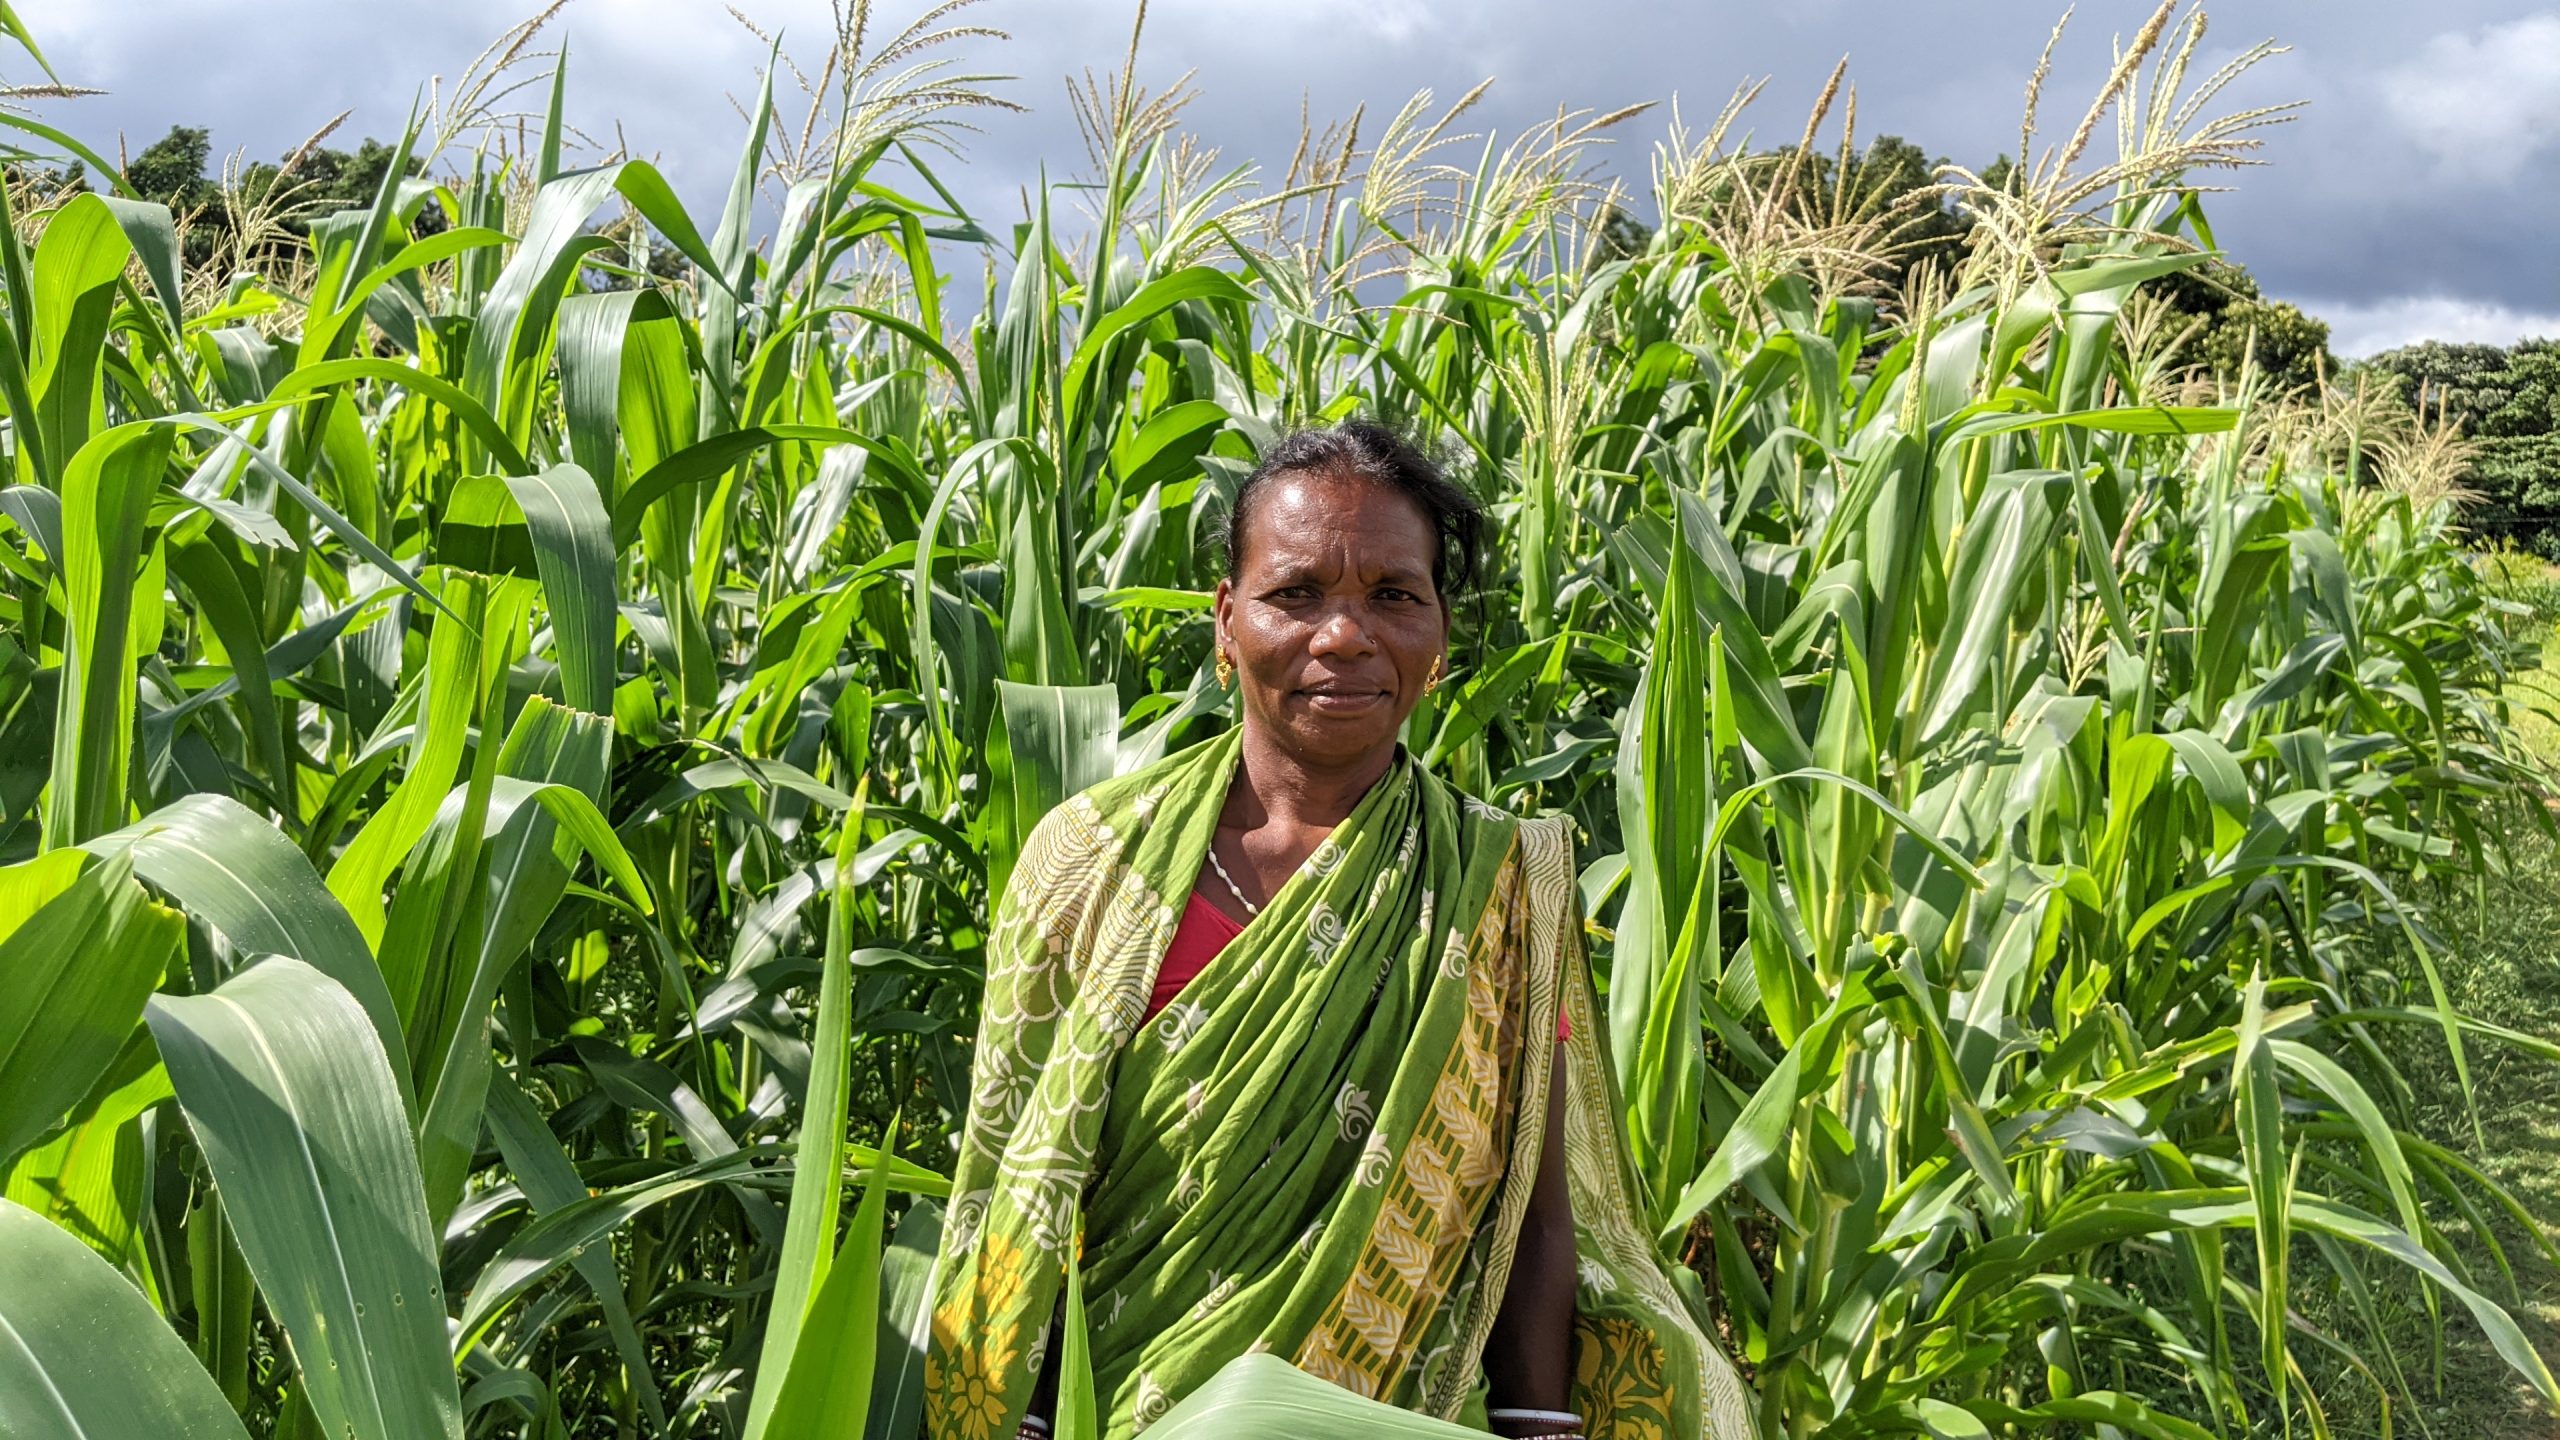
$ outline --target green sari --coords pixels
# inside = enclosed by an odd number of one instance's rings
[[[1641,1229],[1582,947],[1570,835],[1563,820],[1522,821],[1455,792],[1405,755],[1233,941],[1155,1018],[1140,1021],[1238,764],[1234,731],[1059,805],[1030,836],[994,920],[973,1084],[935,1286],[927,1376],[927,1427],[936,1440],[1009,1438],[1027,1407],[1080,1223],[1090,1342],[1108,1436],[1132,1436],[1236,1356],[1266,1350],[1363,1397],[1452,1420],[1468,1410],[1539,1162],[1559,1013],[1569,1019],[1565,1133],[1579,1264],[1575,1404],[1595,1438],[1746,1440],[1750,1433],[1744,1392]]]

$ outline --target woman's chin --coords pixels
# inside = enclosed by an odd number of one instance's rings
[[[1400,718],[1381,696],[1379,702],[1344,715],[1310,706],[1300,708],[1286,728],[1294,749],[1311,762],[1337,764],[1355,763],[1395,744],[1400,732]]]

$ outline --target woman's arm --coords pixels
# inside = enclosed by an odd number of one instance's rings
[[[1538,1174],[1523,1220],[1501,1306],[1487,1339],[1484,1360],[1491,1407],[1498,1410],[1522,1410],[1558,1414],[1568,1409],[1572,1374],[1572,1341],[1577,1279],[1576,1247],[1566,1169],[1564,1126],[1566,1080],[1563,1041],[1554,1048],[1546,1128]],[[1571,1426],[1557,1423],[1513,1429],[1507,1433],[1527,1435],[1574,1433]]]

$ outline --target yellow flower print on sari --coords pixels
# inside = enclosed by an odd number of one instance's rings
[[[1009,1236],[997,1234],[988,1237],[976,1277],[977,1313],[983,1317],[1009,1314],[1022,1295],[1026,1282],[1023,1254],[1018,1244]]]
[[[1655,1338],[1641,1325],[1621,1317],[1585,1315],[1577,1322],[1576,1372],[1572,1393],[1576,1411],[1584,1417],[1587,1433],[1616,1440],[1663,1440],[1670,1402]]]
[[[1005,1381],[1015,1362],[1015,1326],[1007,1321],[982,1344],[934,1347],[928,1356],[926,1383],[928,1404],[934,1415],[932,1433],[964,1440],[993,1440],[1007,1415]]]

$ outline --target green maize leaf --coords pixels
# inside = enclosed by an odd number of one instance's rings
[[[1537,676],[1550,657],[1561,652],[1571,637],[1562,636],[1517,647],[1453,687],[1454,697],[1446,701],[1425,756],[1427,765],[1443,765],[1459,747],[1483,734],[1500,716],[1506,715],[1515,696]]]
[[[514,1303],[564,1265],[647,1210],[708,1186],[788,1176],[793,1172],[770,1164],[776,1153],[771,1146],[756,1146],[675,1169],[648,1180],[590,1196],[545,1216],[513,1237],[481,1271],[462,1316],[461,1349],[467,1353]],[[889,1188],[906,1193],[945,1197],[950,1187],[947,1179],[895,1158],[888,1163]],[[843,1152],[847,1164],[869,1167],[879,1158],[873,1147],[848,1145]]]
[[[1879,1419],[1888,1419],[1912,1433],[1928,1436],[1932,1440],[1991,1440],[1991,1433],[1980,1418],[1969,1411],[1949,1402],[1925,1398],[1899,1402],[1881,1413]]]
[[[710,250],[703,252],[687,251],[713,282],[744,302],[751,273],[750,236],[756,186],[763,169],[773,110],[773,83],[781,59],[778,39],[769,46],[768,60],[761,74],[756,102],[749,116],[746,139]],[[706,360],[716,387],[703,397],[702,419],[707,430],[717,399],[734,379],[736,313],[733,306],[713,306],[703,317]]]
[[[1843,1027],[1865,1024],[1874,998],[1863,977],[1854,977],[1826,1011],[1807,1027],[1777,1067],[1743,1107],[1698,1175],[1664,1210],[1658,1232],[1666,1242],[1678,1235],[1706,1206],[1779,1153],[1792,1126],[1795,1107],[1810,1090],[1829,1083]]]
[[[991,888],[999,894],[1032,828],[1057,804],[1117,772],[1120,716],[1117,692],[1110,686],[1028,685],[998,681],[997,723],[991,726],[986,754],[996,793],[988,811],[991,834],[986,850]]]
[[[2109,534],[2097,508],[2087,472],[2072,471],[2073,493],[2073,519],[2077,529],[2080,559],[2095,588],[2116,642],[2130,651],[2139,645],[2136,628],[2124,594],[2114,552],[2115,537]]]
[[[440,609],[442,601],[427,589],[362,530],[293,475],[220,421],[200,414],[174,414],[160,420],[121,426],[118,433],[146,426],[155,430],[165,425],[212,435],[221,440],[238,444],[250,464],[361,557],[397,583]]]
[[[942,648],[933,635],[934,598],[933,571],[941,545],[939,530],[962,483],[974,476],[983,482],[990,460],[1015,448],[1018,442],[1007,440],[979,441],[956,458],[936,485],[917,538],[911,583],[909,636],[915,675],[924,695],[932,733],[936,738],[937,760],[947,769],[957,762],[951,753],[940,666]]]
[[[302,1392],[327,1430],[371,1436],[460,1438],[461,1422],[433,1236],[390,1056],[382,1049],[364,1011],[341,985],[299,960],[271,956],[205,995],[155,997],[147,1013],[178,1099],[201,1147],[250,1270],[291,1342]]]
[[[2131,1396],[2100,1389],[2019,1409],[1987,1401],[1966,1401],[1966,1408],[1980,1420],[2007,1425],[2044,1427],[2061,1421],[2111,1427],[2119,1432],[2149,1440],[2213,1440],[2213,1432],[2194,1423],[2161,1412]]]
[[[618,482],[619,412],[623,384],[625,341],[634,324],[652,320],[666,326],[674,324],[674,313],[663,295],[652,288],[570,296],[562,302],[557,325],[556,354],[567,440],[572,460],[589,474],[608,503]]]
[[[137,1025],[90,1094],[71,1111],[63,1129],[22,1155],[6,1171],[5,1195],[81,1239],[111,1264],[121,1268],[135,1263],[139,1222],[144,1216],[146,1158],[138,1117],[172,1093],[147,1030]]]
[[[738,1144],[702,1096],[664,1066],[587,1035],[571,1035],[569,1045],[602,1093],[627,1109],[665,1117],[688,1149],[701,1158],[717,1158],[738,1152]],[[750,1188],[738,1187],[733,1190],[747,1219],[761,1240],[771,1242],[786,1234],[781,1217],[776,1214],[768,1197]]]
[[[0,1169],[56,1126],[108,1070],[136,1025],[185,928],[179,913],[152,902],[132,879],[131,861],[118,857],[92,863],[0,940],[0,1027]],[[66,868],[48,858],[12,869],[41,871],[26,883],[49,886]]]
[[[1063,375],[1062,392],[1066,400],[1065,431],[1077,435],[1085,406],[1094,402],[1089,377],[1118,337],[1181,304],[1196,302],[1227,306],[1241,318],[1254,299],[1232,276],[1205,266],[1194,266],[1153,280],[1116,307],[1080,339]]]
[[[59,458],[72,456],[87,443],[102,416],[101,363],[119,282],[134,251],[116,214],[102,197],[80,194],[54,213],[34,251],[30,303],[33,325],[28,356],[29,382],[35,401],[34,423],[42,435],[46,454]]]
[[[1055,1440],[1101,1440],[1102,1430],[1091,1351],[1091,1332],[1081,1267],[1082,1237],[1080,1231],[1066,1258],[1055,1424]]]
[[[431,827],[462,759],[468,732],[485,693],[481,678],[493,667],[484,647],[484,625],[493,639],[510,634],[513,627],[493,624],[491,612],[507,604],[492,605],[492,586],[478,579],[457,574],[444,581],[442,606],[431,629],[427,690],[420,712],[422,721],[410,749],[408,770],[398,787],[343,850],[328,872],[328,886],[372,944],[381,942],[387,917],[381,900],[386,880]]]
[[[215,1384],[139,1291],[75,1239],[25,1207],[0,1199],[0,1431],[18,1440],[99,1440],[162,1435],[245,1440],[247,1432]]]
[[[488,1082],[485,1114],[489,1130],[537,1218],[576,1203],[588,1196],[586,1185],[542,1117],[512,1077],[498,1071]],[[571,1263],[596,1296],[626,1374],[654,1428],[662,1434],[669,1426],[648,1353],[608,1247],[576,1255]]]
[[[129,198],[138,198],[123,175],[120,167],[66,132],[24,115],[13,112],[0,112],[0,127],[14,129],[42,140],[77,160],[119,194]]]
[[[1926,706],[1919,719],[1919,743],[1927,745],[1945,737],[1962,720],[1982,713],[2006,650],[2012,615],[2022,589],[2046,550],[2068,488],[2066,477],[2048,471],[1995,476],[1964,537],[1956,563],[1948,578],[1948,620],[1937,642],[1925,684]]]
[[[943,1210],[936,1202],[921,1199],[912,1205],[901,1220],[880,1260],[880,1320],[877,1332],[878,1347],[866,1440],[908,1440],[922,1425],[926,1359],[931,1340],[932,1276],[943,1228]]]
[[[2258,1316],[2266,1375],[2279,1411],[2283,1409],[2290,1359],[2286,1346],[2289,1249],[2292,1241],[2289,1212],[2295,1188],[2285,1153],[2276,1060],[2265,1040],[2264,978],[2253,975],[2247,987],[2233,1055],[2235,1122],[2251,1199],[2257,1250],[2260,1305]]]
[[[472,481],[458,488],[447,525],[476,490],[499,523],[520,519],[528,535],[533,561],[542,584],[561,673],[562,696],[572,708],[597,714],[610,714],[616,650],[615,561],[609,523],[594,480],[576,465],[562,464],[534,475]]]
[[[347,303],[347,285],[353,282],[363,266],[369,265],[380,250],[399,211],[399,196],[419,136],[420,98],[414,98],[400,137],[389,159],[371,205],[363,212],[364,218],[351,246],[332,260],[342,260],[346,268],[334,277],[336,284],[324,283],[333,278],[325,273],[315,293],[323,295],[335,294],[341,308]]]
[[[884,444],[850,430],[825,425],[769,424],[725,432],[665,456],[633,480],[615,504],[613,527],[617,545],[626,545],[639,532],[645,515],[672,493],[723,476],[754,453],[766,448],[789,443],[853,445],[895,466],[905,462]]]
[[[138,615],[158,595],[139,596],[149,555],[147,517],[150,500],[160,487],[170,452],[170,433],[164,426],[121,427],[78,449],[63,478],[63,552],[59,561],[68,604],[66,645],[56,718],[53,780],[44,828],[47,847],[78,843],[123,823],[127,817],[126,782],[137,698],[132,676]]]
[[[361,379],[376,379],[390,382],[434,401],[486,447],[503,473],[518,474],[531,468],[500,424],[479,401],[460,388],[432,374],[394,361],[349,357],[297,368],[288,374],[267,396],[270,402],[323,392]]]
[[[2235,407],[2154,405],[2077,411],[2044,415],[1978,415],[1958,423],[1945,437],[1945,443],[2061,427],[2130,435],[2197,435],[2227,432],[2237,425],[2240,412]]]
[[[0,33],[6,33],[16,40],[44,70],[48,78],[59,82],[60,78],[52,68],[25,24],[6,0],[0,0]]]
[[[103,195],[100,199],[118,223],[135,258],[139,260],[161,306],[170,337],[179,335],[184,327],[179,278],[180,243],[174,218],[166,205]]]
[[[1147,1428],[1167,1440],[1419,1440],[1451,1440],[1483,1433],[1369,1400],[1303,1372],[1274,1354],[1251,1354],[1229,1363]]]
[[[764,1380],[751,1401],[747,1433],[754,1440],[777,1422],[776,1406],[786,1395],[815,1297],[824,1295],[835,1256],[835,1232],[840,1212],[848,1088],[851,1082],[850,988],[852,851],[859,843],[867,780],[860,782],[852,806],[838,834],[835,881],[812,1041],[813,1053],[799,1136],[801,1164],[795,1167],[783,1247],[759,1365]],[[810,1382],[793,1414],[798,1424],[809,1424],[826,1404],[820,1388]],[[854,1358],[865,1367],[858,1402],[868,1409],[870,1353],[866,1335],[862,1354]],[[844,1325],[850,1297],[836,1297],[829,1312]],[[856,1264],[873,1267],[877,1257],[868,1250],[855,1252]],[[859,1302],[866,1314],[878,1304],[874,1293]],[[874,1194],[885,1194],[885,1185],[873,1184]],[[876,1290],[876,1270],[869,1288]]]
[[[882,1290],[882,1243],[888,1191],[886,1161],[895,1146],[897,1126],[893,1119],[842,1245],[812,1297],[790,1357],[788,1372],[767,1384],[781,1392],[770,1413],[769,1434],[858,1440],[867,1433],[879,1350]]]
[[[289,792],[293,772],[267,662],[266,645],[240,575],[223,551],[210,541],[202,539],[167,548],[169,573],[192,595],[199,613],[218,635],[233,669],[234,690],[241,698],[251,738],[265,774],[280,793]]]
[[[0,514],[5,514],[40,548],[48,564],[58,564],[63,548],[62,510],[59,497],[51,491],[32,485],[13,485],[0,489]]]
[[[235,800],[197,794],[178,801],[125,828],[89,842],[85,849],[103,856],[129,854],[135,874],[173,899],[187,914],[216,930],[241,955],[275,954],[293,957],[321,971],[357,999],[386,1055],[407,1053],[395,1008],[364,937],[293,844]]]
[[[68,891],[80,878],[87,863],[78,852],[54,852],[29,861],[0,868],[0,942],[5,940],[54,900]]]
[[[2425,1226],[2408,1160],[2397,1133],[2367,1090],[2338,1062],[2301,1042],[2268,1035],[2263,1042],[2281,1067],[2305,1078],[2349,1117],[2389,1190],[2402,1228],[2413,1235],[2425,1233]]]
[[[1619,804],[1628,829],[1629,887],[1622,913],[1611,987],[1612,1046],[1621,1094],[1629,1098],[1627,1128],[1634,1155],[1653,1195],[1668,1196],[1688,1179],[1697,1163],[1705,1065],[1696,997],[1714,980],[1721,958],[1703,936],[1713,933],[1716,893],[1714,850],[1705,841],[1716,811],[1716,779],[1708,733],[1694,722],[1699,705],[1722,670],[1721,634],[1706,634],[1691,599],[1694,587],[1711,584],[1696,552],[1676,527],[1650,657],[1627,716],[1618,762]]]
[[[552,72],[552,81],[538,148],[538,157],[534,179],[537,187],[548,184],[560,176],[564,123],[563,118],[568,46],[563,42]]]
[[[500,754],[485,824],[489,833],[485,912],[479,935],[458,937],[456,959],[470,962],[451,966],[429,1022],[412,1027],[420,1089],[419,1152],[431,1213],[445,1215],[459,1196],[474,1151],[491,1065],[484,1022],[502,983],[564,891],[577,852],[586,844],[603,845],[605,856],[622,853],[599,817],[565,835],[543,801],[572,795],[588,803],[605,788],[610,726],[603,718],[557,707],[538,696],[526,703]],[[628,889],[638,883],[626,855],[619,864],[599,859]],[[647,908],[646,892],[634,891],[636,905]]]
[[[485,227],[460,226],[411,242],[387,260],[351,280],[335,311],[313,317],[305,326],[303,352],[309,363],[299,369],[316,369],[345,360],[341,335],[375,293],[398,278],[471,251],[505,245],[509,239],[503,232]]]
[[[484,300],[471,338],[463,385],[499,422],[512,446],[527,432],[538,375],[535,357],[549,346],[553,318],[567,282],[585,256],[611,242],[585,232],[586,219],[611,196],[621,196],[724,289],[732,287],[732,277],[710,254],[665,180],[646,162],[626,161],[558,177],[538,190],[518,248]],[[526,468],[519,464],[502,467],[512,472]]]

